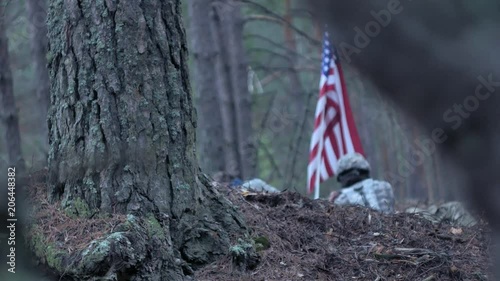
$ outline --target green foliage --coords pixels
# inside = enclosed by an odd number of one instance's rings
[[[147,221],[147,228],[149,236],[150,237],[157,237],[161,240],[165,240],[165,234],[162,227],[156,218],[155,218],[154,214],[151,213],[147,215],[146,223]]]
[[[233,257],[238,258],[243,257],[248,255],[248,251],[254,247],[254,244],[250,242],[247,242],[242,239],[238,239],[238,244],[231,246],[229,250],[230,253]]]
[[[267,237],[261,236],[254,238],[255,245],[257,252],[264,250],[266,250],[270,248],[270,243]]]
[[[229,252],[233,259],[234,264],[242,269],[254,269],[260,261],[260,257],[257,253],[255,247],[254,241],[250,239],[250,240],[246,241],[242,239],[238,239],[238,244],[234,245],[235,246],[230,247]]]
[[[70,217],[73,218],[81,217],[82,218],[89,218],[92,214],[88,205],[84,200],[80,198],[76,198],[71,202],[67,202],[65,203],[67,207],[64,209],[66,214]]]
[[[64,270],[61,266],[63,251],[59,250],[55,245],[51,245],[41,233],[34,233],[31,239],[32,248],[34,249],[36,256],[40,258],[45,262],[52,268],[56,269],[62,272]],[[35,227],[37,226],[32,226]]]

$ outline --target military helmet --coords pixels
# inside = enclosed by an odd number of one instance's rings
[[[350,170],[351,169],[359,169],[363,170],[370,171],[370,166],[366,159],[361,154],[357,153],[351,153],[343,156],[338,160],[337,167],[337,174],[339,175],[346,171]]]

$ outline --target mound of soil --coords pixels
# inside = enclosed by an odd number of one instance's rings
[[[233,265],[230,255],[196,272],[196,278],[201,281],[248,280],[272,281],[299,280],[423,280],[495,280],[487,273],[491,265],[488,253],[489,240],[489,228],[482,222],[471,229],[444,224],[436,225],[416,215],[403,213],[385,215],[366,208],[352,206],[348,207],[335,206],[324,200],[312,200],[295,193],[286,192],[278,194],[245,194],[238,190],[223,189],[229,200],[238,206],[244,215],[251,230],[252,239],[258,238],[269,243],[269,247],[262,248],[259,252],[261,259],[259,265],[252,270],[242,271]]]

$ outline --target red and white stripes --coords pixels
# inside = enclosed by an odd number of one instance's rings
[[[342,70],[338,58],[331,47],[328,41],[328,35],[325,33],[322,74],[320,80],[320,88],[319,99],[316,107],[314,129],[311,141],[310,150],[310,155],[308,169],[308,193],[315,191],[315,198],[319,198],[319,184],[336,174],[336,168],[337,160],[344,154],[356,152],[363,154],[361,143],[356,129],[345,86]]]

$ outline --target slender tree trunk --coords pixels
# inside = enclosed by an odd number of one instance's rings
[[[300,77],[295,69],[297,62],[297,45],[296,41],[294,37],[294,32],[290,25],[293,24],[292,8],[292,4],[291,0],[285,0],[285,19],[286,23],[284,23],[285,41],[286,49],[287,51],[288,63],[287,67],[289,68],[288,77],[291,100],[289,103],[293,111],[297,116],[303,107],[305,97],[303,87],[301,82]],[[296,120],[300,119],[300,115]]]
[[[222,167],[226,174],[232,177],[250,178],[256,175],[256,146],[253,137],[250,94],[248,90],[247,62],[243,44],[243,21],[240,8],[241,4],[225,1],[204,0],[189,2],[193,24],[193,46],[195,53],[195,61],[198,69],[196,73],[200,96],[200,131],[205,139],[201,140],[202,153],[208,158],[203,160],[214,171]]]
[[[400,111],[394,110],[394,123],[397,128],[399,132],[399,136],[396,141],[397,145],[396,154],[394,159],[394,163],[396,163],[395,172],[402,180],[398,189],[399,191],[399,198],[405,199],[409,199],[408,186],[408,177],[401,173],[402,165],[401,159],[405,159],[403,158],[406,157],[406,142],[404,141],[406,137],[405,123]]]
[[[285,186],[291,186],[296,173],[295,168],[296,163],[295,158],[299,150],[295,148],[301,144],[296,141],[300,139],[299,135],[303,133],[299,130],[300,125],[300,121],[303,117],[304,105],[306,98],[305,92],[301,82],[300,77],[295,68],[297,64],[297,54],[296,41],[294,37],[294,32],[290,26],[293,22],[292,9],[292,5],[291,0],[285,0],[284,33],[286,49],[286,54],[288,61],[286,67],[289,68],[287,73],[289,85],[288,86],[289,93],[286,95],[286,99],[283,103],[289,108],[289,112],[292,112],[294,119],[291,123],[288,130],[294,133],[289,145],[291,152],[287,159]]]
[[[32,59],[34,67],[34,78],[33,82],[38,102],[39,126],[42,130],[43,138],[43,147],[44,153],[48,153],[48,139],[47,118],[48,108],[50,104],[49,79],[47,65],[47,53],[48,45],[46,21],[47,12],[46,0],[27,0],[26,5],[30,29],[30,36],[32,55]]]
[[[51,2],[48,17],[50,52],[49,66],[51,86],[51,105],[48,122],[50,135],[49,170],[49,194],[53,201],[61,200],[62,209],[76,216],[89,217],[94,214],[119,213],[128,214],[124,232],[116,232],[106,238],[106,245],[98,241],[83,252],[65,254],[56,270],[78,280],[183,280],[194,269],[210,262],[227,251],[230,241],[229,233],[240,233],[245,226],[236,210],[210,186],[207,179],[200,174],[195,153],[195,116],[189,84],[186,40],[180,10],[180,0],[118,1],[69,0]],[[103,254],[98,250],[105,246],[111,249]],[[128,279],[119,278],[128,274]]]
[[[248,65],[243,43],[243,19],[241,13],[241,3],[232,2],[226,5],[227,10],[224,16],[223,25],[225,32],[227,43],[228,59],[230,71],[228,73],[232,85],[231,90],[234,102],[234,109],[236,124],[236,128],[237,144],[239,156],[239,163],[241,171],[241,176],[245,179],[256,176],[256,144],[253,138],[253,133],[251,103],[251,98],[248,89]]]
[[[441,160],[440,154],[437,150],[436,152],[434,152],[432,156],[433,162],[433,169],[430,171],[432,172],[435,179],[435,193],[439,195],[435,196],[440,200],[450,200],[445,195],[443,191],[445,187],[443,186],[442,179],[443,174],[441,172],[442,158]]]
[[[198,139],[200,148],[199,155],[200,165],[203,171],[212,174],[216,172],[225,170],[224,163],[224,142],[222,141],[223,129],[220,110],[217,95],[218,91],[216,82],[218,78],[217,72],[213,70],[219,55],[215,44],[218,39],[214,37],[211,31],[211,19],[209,15],[214,0],[188,1],[189,9],[192,53],[194,57],[194,82],[197,100]]]
[[[0,4],[0,119],[5,129],[5,138],[6,150],[8,153],[8,157],[9,165],[16,167],[16,172],[21,174],[25,169],[25,164],[21,150],[21,139],[20,134],[18,114],[13,91],[13,83],[10,65],[8,47],[8,40],[6,35],[5,12],[3,4]]]
[[[236,130],[237,122],[235,119],[234,104],[233,96],[231,92],[231,80],[229,74],[229,64],[225,55],[228,52],[226,42],[226,35],[222,28],[224,24],[223,19],[225,15],[226,3],[220,3],[212,5],[212,9],[208,10],[211,21],[210,25],[217,55],[215,63],[216,81],[218,98],[223,127],[224,152],[225,168],[226,173],[232,177],[241,177],[241,170],[237,143],[238,143]]]
[[[409,143],[412,153],[422,153],[423,157],[422,163],[419,165],[415,165],[414,181],[416,184],[415,196],[418,198],[427,202],[434,197],[432,193],[431,187],[428,181],[428,178],[425,167],[430,164],[424,153],[419,148],[415,146],[415,140],[417,140],[419,136],[419,132],[418,128],[412,119],[411,126],[413,127],[410,135],[411,137],[411,143]],[[416,157],[413,154],[412,157]]]

